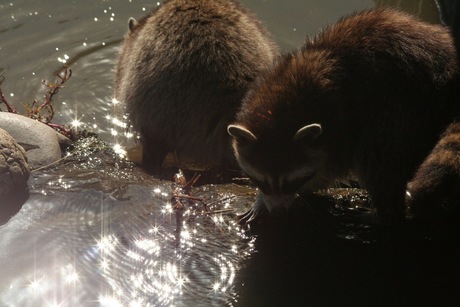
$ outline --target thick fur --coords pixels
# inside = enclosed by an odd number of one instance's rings
[[[235,154],[241,166],[261,189],[265,196],[258,200],[255,211],[259,211],[262,199],[270,209],[288,205],[277,202],[281,195],[290,195],[304,189],[313,191],[328,186],[336,180],[353,174],[369,192],[382,222],[395,222],[404,218],[404,198],[407,183],[438,140],[439,136],[459,112],[457,83],[458,75],[456,52],[450,32],[442,26],[428,24],[404,13],[389,9],[378,9],[358,13],[342,19],[305,43],[299,50],[281,56],[271,68],[264,73],[245,98],[235,124],[227,128],[234,137]],[[311,130],[315,136],[300,137],[302,128],[316,123],[320,129]],[[252,140],[244,130],[253,135]]]
[[[453,122],[442,135],[440,140],[429,155],[425,160],[417,171],[413,179],[409,182],[407,194],[408,215],[412,218],[416,218],[427,219],[441,217],[449,212],[445,210],[444,206],[452,205],[456,206],[460,205],[460,122]],[[459,212],[460,208],[456,208],[455,212]]]
[[[134,129],[140,132],[144,164],[155,173],[160,173],[165,155],[174,151],[184,160],[217,169],[224,169],[237,166],[231,150],[230,139],[226,132],[226,126],[233,120],[248,86],[262,69],[271,64],[278,52],[277,48],[264,28],[254,15],[233,0],[168,0],[138,22],[130,18],[129,31],[125,36],[118,60],[115,88],[115,98],[126,105]]]

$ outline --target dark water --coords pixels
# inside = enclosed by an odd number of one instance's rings
[[[186,207],[182,229],[178,232],[171,198],[173,191],[172,183],[157,180],[114,155],[109,147],[126,140],[120,136],[120,124],[113,121],[111,104],[114,67],[118,46],[131,16],[140,17],[156,5],[156,1],[126,0],[88,1],[11,1],[0,2],[0,71],[7,70],[2,88],[8,99],[20,109],[20,104],[43,97],[42,79],[54,80],[53,75],[65,63],[73,69],[73,76],[54,100],[58,112],[55,122],[66,123],[78,120],[80,128],[97,132],[110,146],[87,140],[76,154],[54,168],[34,173],[29,182],[30,191],[26,202],[10,220],[0,228],[0,306],[366,306],[460,306],[460,300],[460,246],[459,231],[451,225],[418,225],[410,223],[390,228],[360,223],[359,217],[365,210],[348,202],[363,195],[352,192],[341,202],[318,196],[301,198],[296,209],[283,219],[269,218],[245,231],[235,222],[236,215],[248,209],[254,199],[254,188],[235,185],[205,185],[195,189],[193,194],[208,203],[213,214],[203,213],[203,206],[199,202]],[[438,18],[433,1],[301,1],[243,0],[266,24],[276,40],[284,50],[295,48],[309,35],[316,33],[321,27],[354,10],[387,4],[399,6],[435,23]]]

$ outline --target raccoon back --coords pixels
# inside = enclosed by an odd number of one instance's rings
[[[189,1],[169,0],[137,23],[130,23],[130,31],[126,34],[119,58],[115,88],[115,97],[126,105],[134,128],[141,133],[141,138],[152,136],[160,139],[168,147],[194,159],[218,164],[232,156],[225,128],[234,117],[242,96],[250,83],[262,69],[270,63],[277,53],[277,47],[272,41],[268,33],[254,16],[235,1],[227,0],[197,0]],[[144,141],[143,146],[155,146]]]

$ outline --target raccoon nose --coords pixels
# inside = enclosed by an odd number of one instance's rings
[[[295,196],[295,194],[269,194],[271,195],[264,194],[263,196],[263,200],[265,205],[270,213],[275,215],[287,210],[290,208],[294,200]]]
[[[271,216],[278,218],[280,218],[287,215],[287,209],[283,206],[279,206],[274,208],[270,211],[269,211]]]

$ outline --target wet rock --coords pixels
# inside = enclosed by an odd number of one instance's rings
[[[35,120],[23,116],[6,112],[0,112],[0,128],[5,130],[15,139],[17,143],[23,147],[27,153],[28,158],[28,162],[31,168],[34,169],[50,164],[60,159],[62,155],[61,148],[61,144],[70,143],[71,141],[48,126]]]
[[[0,128],[0,196],[5,195],[13,191],[26,186],[30,174],[30,170],[27,161],[27,156],[26,152],[15,140],[15,139],[4,130]]]

